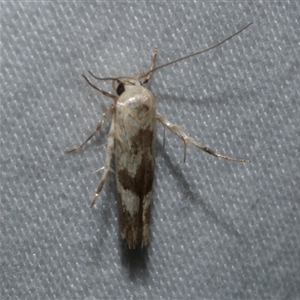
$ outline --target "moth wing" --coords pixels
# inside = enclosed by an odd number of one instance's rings
[[[117,105],[115,117],[116,134],[115,141],[115,163],[119,219],[121,237],[127,240],[128,248],[133,249],[139,246],[146,246],[149,242],[149,233],[151,209],[152,197],[152,186],[154,173],[155,157],[156,135],[155,103],[153,95],[147,90],[149,93],[147,98],[142,94],[137,95],[126,101],[120,101],[120,106]]]

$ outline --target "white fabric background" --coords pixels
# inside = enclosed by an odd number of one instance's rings
[[[53,1],[46,2],[1,1],[1,299],[295,299],[300,297],[300,183],[299,66],[300,49],[299,18],[300,6],[298,2],[236,1],[229,2],[207,1],[184,2],[174,1],[157,2]],[[183,164],[183,143],[166,131],[166,147],[162,147],[163,130],[159,124],[151,242],[146,252],[129,252],[123,249],[119,240],[114,173],[110,175],[94,209],[88,208],[102,173],[90,174],[103,165],[106,150],[99,147],[104,144],[109,123],[81,152],[69,155],[64,151],[79,144],[92,132],[105,109],[112,102],[87,85],[80,74],[90,70],[99,76],[135,75],[148,68],[154,45],[159,47],[158,65],[211,45],[233,33],[253,20],[253,25],[241,34],[215,50],[156,72],[149,86],[157,100],[157,110],[200,142],[224,154],[251,159],[251,164],[241,164],[220,160],[192,147],[187,151],[187,162]],[[110,84],[98,82],[99,86],[111,92]]]

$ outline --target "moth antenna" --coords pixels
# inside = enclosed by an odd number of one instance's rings
[[[154,68],[150,71],[147,72],[143,74],[142,75],[139,79],[145,77],[151,73],[167,66],[178,62],[186,59],[190,57],[198,55],[211,50],[221,45],[232,38],[240,33],[254,23],[252,22],[238,31],[220,42],[210,47],[188,55],[184,56],[180,58],[164,64]]]
[[[99,80],[105,81],[106,80],[118,80],[118,78],[108,77],[103,77],[103,78],[95,76],[91,71],[88,71],[89,74],[96,79]]]
[[[99,80],[105,81],[106,80],[114,80],[120,83],[121,80],[124,79],[136,79],[136,78],[128,76],[114,77],[98,77],[94,75],[91,71],[88,71],[89,74],[96,79]]]

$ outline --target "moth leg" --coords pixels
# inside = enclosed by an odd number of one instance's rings
[[[114,119],[111,124],[111,128],[110,129],[108,138],[107,143],[107,147],[105,163],[103,169],[104,170],[100,181],[98,187],[96,191],[92,202],[90,206],[94,206],[95,203],[97,198],[101,191],[106,179],[110,169],[110,165],[113,152],[114,148],[114,138],[115,134],[114,123]]]
[[[156,46],[154,49],[154,51],[153,56],[151,62],[150,69],[148,74],[145,78],[144,82],[143,82],[142,86],[146,86],[146,85],[149,81],[151,77],[152,73],[151,72],[154,68],[157,55],[158,50]]]
[[[111,94],[99,88],[93,84],[91,82],[86,76],[82,74],[82,77],[86,80],[88,84],[101,93],[106,96],[113,99],[115,102],[118,97]],[[99,79],[95,76],[90,72],[89,72],[91,75],[97,79]]]
[[[216,157],[231,161],[238,162],[250,162],[249,160],[237,158],[228,157],[228,156],[220,154],[213,150],[197,142],[192,138],[188,137],[181,129],[180,127],[170,122],[162,116],[158,114],[156,114],[156,119],[160,122],[166,127],[173,133],[177,135],[178,137],[182,139],[185,145],[184,152],[184,162],[186,158],[186,148],[188,144],[191,144],[200,149]]]
[[[114,109],[114,105],[111,105],[108,110],[104,113],[102,118],[98,124],[96,128],[92,133],[82,144],[78,146],[73,149],[67,151],[67,153],[71,153],[77,151],[83,147],[98,131],[100,131],[103,124],[107,117],[112,113]]]

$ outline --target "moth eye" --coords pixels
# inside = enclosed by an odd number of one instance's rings
[[[120,83],[117,88],[116,91],[119,97],[125,90],[125,87],[123,83]]]

